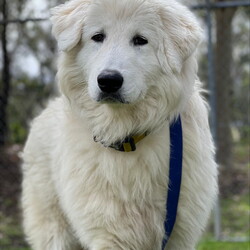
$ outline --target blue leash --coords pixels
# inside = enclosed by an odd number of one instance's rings
[[[182,172],[183,147],[182,125],[180,115],[175,122],[171,124],[170,129],[170,156],[169,175],[168,196],[166,204],[166,217],[164,223],[165,233],[164,238],[162,244],[162,250],[164,250],[171,234],[175,223],[177,212],[181,184]]]

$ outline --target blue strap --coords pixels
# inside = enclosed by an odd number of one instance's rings
[[[175,122],[171,124],[170,129],[170,158],[169,173],[169,177],[168,196],[166,206],[166,217],[164,222],[165,234],[162,244],[162,250],[164,250],[171,234],[175,223],[180,192],[182,173],[183,148],[183,144],[182,127],[180,115]]]

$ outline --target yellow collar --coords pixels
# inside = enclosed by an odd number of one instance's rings
[[[127,137],[122,141],[111,144],[109,147],[114,149],[118,151],[125,152],[131,152],[136,150],[136,144],[147,136],[147,131],[146,133],[138,135],[129,136]],[[96,142],[95,138],[94,139]]]

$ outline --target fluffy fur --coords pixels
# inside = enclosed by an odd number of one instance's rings
[[[201,36],[201,30],[196,20],[187,8],[172,0],[72,0],[54,9],[52,13],[53,33],[57,39],[60,52],[58,75],[61,96],[52,102],[33,123],[24,151],[22,204],[24,217],[24,227],[28,241],[35,250],[71,250],[76,249],[103,250],[107,249],[126,250],[160,250],[164,232],[165,205],[167,196],[170,142],[169,144],[169,124],[181,113],[183,128],[184,151],[182,184],[176,224],[166,248],[172,250],[193,250],[204,229],[217,192],[217,168],[214,159],[214,148],[209,128],[207,106],[201,95],[200,83],[197,78],[197,65],[194,53]],[[125,103],[112,103],[99,101],[100,90],[97,83],[97,76],[106,69],[119,71],[125,77],[120,93]],[[105,147],[131,134],[143,133],[149,131],[149,135],[137,144],[137,151],[128,153],[121,152]],[[148,44],[136,47],[132,42],[134,36],[140,34],[148,40]],[[98,31],[106,34],[103,42],[96,42],[91,39]],[[94,137],[101,142],[94,142]]]

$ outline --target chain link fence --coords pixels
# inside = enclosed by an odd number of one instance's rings
[[[211,222],[203,239],[214,240],[245,241],[249,240],[249,131],[249,80],[250,76],[249,63],[250,1],[226,1],[211,2],[207,0],[200,4],[192,5],[194,1],[185,1],[198,16],[206,33],[206,40],[201,44],[199,62],[199,75],[209,91],[208,97],[211,108],[211,126],[218,150],[217,159],[220,165],[220,201],[217,202]],[[23,237],[19,205],[19,201],[21,180],[19,155],[26,138],[30,120],[45,106],[48,99],[55,90],[54,77],[56,70],[54,59],[56,52],[56,45],[50,34],[50,26],[48,18],[35,18],[21,19],[8,17],[7,0],[2,0],[2,13],[0,17],[1,47],[0,53],[2,74],[0,78],[0,227],[0,249],[28,249]]]

